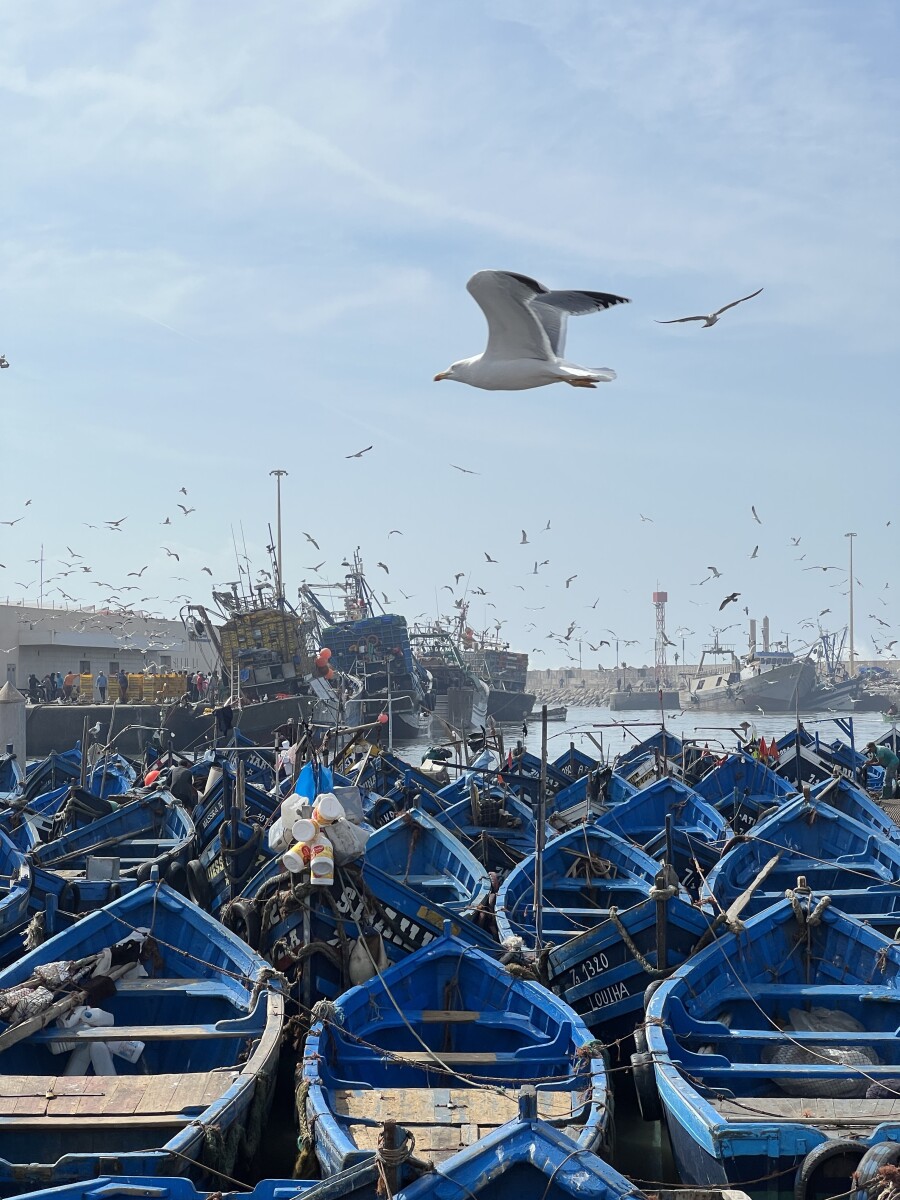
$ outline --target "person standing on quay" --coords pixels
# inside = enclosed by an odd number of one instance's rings
[[[106,696],[108,684],[108,678],[105,673],[101,670],[96,679],[96,683],[101,703],[106,703]]]
[[[128,677],[123,668],[120,668],[117,678],[120,694],[119,699],[121,703],[125,703],[127,701],[128,689]]]

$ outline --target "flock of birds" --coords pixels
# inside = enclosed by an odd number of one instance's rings
[[[604,311],[631,301],[627,298],[612,293],[584,290],[551,290],[532,278],[515,272],[483,269],[472,276],[466,286],[485,316],[488,326],[488,343],[483,353],[457,361],[434,377],[434,381],[450,380],[487,390],[525,390],[562,382],[574,387],[595,388],[598,383],[614,381],[617,373],[609,367],[583,367],[564,358],[568,317]],[[702,322],[702,328],[712,328],[725,312],[759,295],[763,287],[754,292],[731,302],[708,314],[683,317],[656,322],[663,325]]]

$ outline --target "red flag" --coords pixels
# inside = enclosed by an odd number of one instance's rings
[[[513,764],[513,759],[511,749],[508,752],[507,760],[506,764],[508,769],[511,769]]]
[[[765,759],[768,755],[769,752],[765,742],[764,737],[761,737],[759,742],[758,753],[760,759]]]

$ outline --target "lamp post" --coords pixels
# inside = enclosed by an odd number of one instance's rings
[[[849,658],[849,675],[852,679],[855,675],[854,617],[854,579],[853,556],[853,539],[858,535],[854,532],[847,532],[844,536],[849,539]]]
[[[277,535],[276,558],[278,600],[281,605],[284,599],[283,580],[282,539],[281,494],[281,478],[289,473],[283,469],[275,469],[270,472],[270,476],[276,476],[277,516]]]

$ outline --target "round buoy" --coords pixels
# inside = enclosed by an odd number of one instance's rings
[[[146,773],[143,780],[144,786],[148,787],[155,783],[159,777],[161,772],[158,768],[154,768]]]

